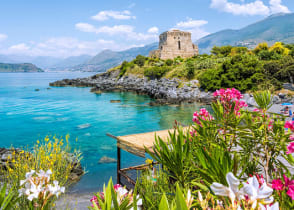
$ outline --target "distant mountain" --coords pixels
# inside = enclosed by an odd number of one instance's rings
[[[245,46],[250,48],[255,47],[258,43],[263,42],[268,42],[270,45],[278,41],[288,43],[294,43],[294,13],[288,14],[283,14],[281,13],[270,16],[265,19],[238,30],[225,30],[214,33],[199,39],[196,43],[199,47],[200,53],[209,53],[212,47],[215,46],[231,45],[236,46]]]
[[[43,70],[30,63],[13,64],[5,63],[0,63],[0,73],[9,72],[43,72]]]
[[[139,47],[131,48],[127,50],[116,52],[117,51],[106,50],[102,51],[87,62],[83,64],[75,66],[72,70],[88,71],[103,72],[110,68],[114,67],[118,65],[124,61],[124,60],[129,61],[133,60],[136,56],[140,54],[145,56],[149,56],[148,55],[150,51],[158,48],[158,43],[151,43],[153,44],[146,45],[142,47]]]
[[[66,70],[70,69],[75,66],[88,62],[92,57],[93,56],[87,55],[81,55],[79,56],[72,56],[64,59],[58,62],[57,63],[50,66],[50,69],[62,70]]]

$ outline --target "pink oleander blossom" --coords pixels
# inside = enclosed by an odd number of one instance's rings
[[[287,145],[287,150],[286,154],[289,154],[294,153],[294,142],[290,142],[288,146]]]
[[[290,129],[292,131],[294,131],[294,121],[289,122],[291,121],[286,121],[284,127]]]
[[[284,186],[282,180],[278,179],[276,179],[272,181],[272,188],[276,190],[283,190]]]
[[[235,104],[234,107],[234,113],[238,116],[240,116],[242,114],[238,111],[244,107],[247,107],[247,104],[243,101],[240,100],[243,98],[243,95],[237,90],[233,88],[227,88],[226,90],[224,89],[216,90],[213,95],[216,98],[223,104],[225,111],[226,114],[230,112],[233,106],[233,102]]]
[[[293,200],[294,200],[294,186],[289,186],[287,193],[288,196]]]
[[[212,121],[214,118],[210,114],[205,108],[201,108],[199,112],[196,111],[193,115],[193,122],[197,123],[197,124],[201,125],[200,119],[201,119],[205,121]]]
[[[283,176],[285,184],[285,187],[294,186],[294,180],[290,180],[285,174]]]

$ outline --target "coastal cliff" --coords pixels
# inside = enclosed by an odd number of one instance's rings
[[[177,104],[185,102],[191,103],[196,102],[209,103],[213,99],[211,92],[204,92],[199,89],[199,85],[197,80],[193,80],[186,82],[176,78],[170,79],[165,78],[150,80],[145,77],[141,77],[133,75],[130,75],[119,77],[120,70],[115,70],[85,78],[70,79],[66,79],[50,83],[50,86],[62,87],[66,86],[83,87],[92,87],[91,92],[122,91],[128,91],[135,92],[138,94],[144,94],[148,95],[152,98],[156,99],[156,103],[161,104]]]

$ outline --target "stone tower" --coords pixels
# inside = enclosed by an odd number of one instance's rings
[[[183,58],[186,58],[191,57],[195,55],[198,55],[198,46],[193,44],[191,38],[191,33],[178,30],[170,30],[172,31],[167,31],[159,35],[159,49],[151,51],[149,54],[149,57],[157,57],[161,59],[172,59],[179,56]]]

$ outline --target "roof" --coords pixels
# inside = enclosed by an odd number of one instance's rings
[[[151,132],[135,134],[122,136],[117,136],[117,137],[110,134],[106,134],[109,136],[117,140],[117,146],[122,149],[133,154],[138,156],[145,157],[145,147],[151,150],[155,142],[155,135],[160,138],[167,142],[169,136],[169,132],[173,133],[175,129],[170,129],[166,130],[163,130]],[[183,128],[187,130],[187,127]]]

